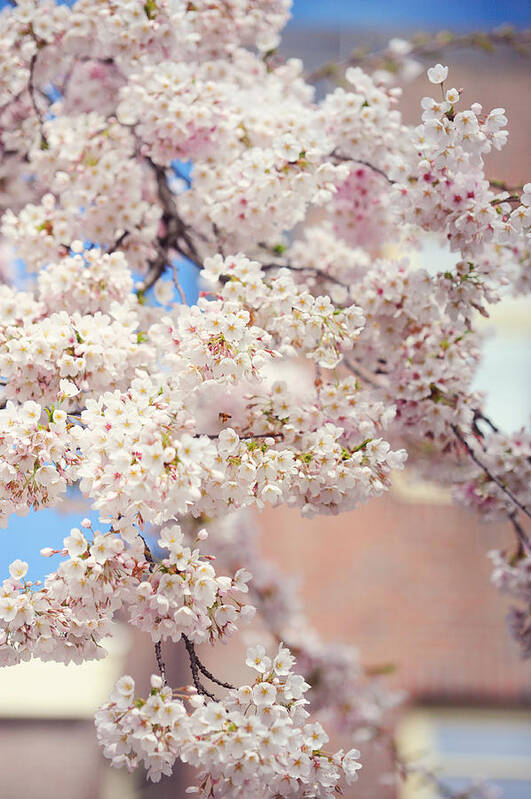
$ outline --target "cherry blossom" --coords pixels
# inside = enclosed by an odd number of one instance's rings
[[[256,650],[248,650],[246,662],[258,670],[258,676],[250,685],[229,691],[223,700],[214,701],[186,691],[175,696],[156,674],[151,679],[151,692],[147,700],[135,698],[135,684],[131,677],[123,676],[116,684],[110,699],[96,714],[97,735],[105,755],[116,766],[134,770],[142,761],[151,780],[156,781],[171,771],[176,758],[199,767],[201,790],[208,790],[211,796],[294,796],[333,797],[341,778],[349,785],[357,779],[359,751],[355,749],[330,753],[323,747],[330,739],[319,722],[308,723],[307,701],[304,697],[310,686],[292,670],[294,659],[281,643],[274,660],[257,657]]]
[[[364,70],[354,57],[338,67],[340,84],[319,95],[300,59],[282,59],[275,50],[290,10],[290,0],[83,0],[72,5],[22,0],[0,11],[0,527],[34,509],[62,506],[72,487],[100,517],[97,528],[85,517],[56,551],[44,540],[41,555],[61,560],[41,584],[21,558],[10,563],[0,597],[0,664],[7,666],[34,657],[68,663],[103,657],[117,618],[144,631],[159,666],[146,699],[136,696],[133,679],[123,676],[96,717],[98,739],[114,767],[145,768],[153,781],[171,773],[177,760],[195,766],[199,776],[191,791],[212,797],[332,797],[358,776],[360,749],[387,739],[401,694],[365,668],[353,644],[326,642],[314,630],[291,580],[259,552],[257,518],[265,505],[297,507],[303,517],[342,513],[383,494],[404,466],[452,487],[454,498],[487,519],[507,520],[516,538],[512,549],[491,553],[494,585],[517,600],[507,622],[525,657],[530,655],[529,589],[530,439],[526,430],[503,432],[485,414],[485,397],[473,388],[483,344],[476,320],[507,295],[522,296],[530,289],[531,182],[512,188],[490,178],[489,154],[506,146],[508,119],[504,108],[485,109],[456,84],[450,66],[430,65],[416,127],[403,122],[400,85],[423,69],[412,43],[394,38]],[[236,687],[211,673],[195,649],[224,642],[252,622],[245,661],[254,676]],[[164,654],[178,645],[189,661],[192,685],[174,689],[167,682]],[[449,267],[437,273],[421,247],[427,234],[447,253]],[[182,275],[193,272],[199,295],[192,303]],[[328,752],[328,736],[338,736],[348,751]]]

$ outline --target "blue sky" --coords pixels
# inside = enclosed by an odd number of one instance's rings
[[[531,0],[516,0],[510,3],[505,0],[445,0],[445,2],[430,2],[426,0],[325,0],[293,0],[293,24],[298,22],[326,27],[334,27],[342,25],[381,27],[428,28],[450,27],[458,29],[466,29],[497,26],[505,22],[518,26],[531,26]],[[0,10],[7,4],[7,0],[0,0]]]
[[[294,0],[293,7],[294,22],[331,27],[349,24],[353,26],[434,28],[443,27],[452,27],[458,29],[466,29],[497,26],[505,22],[519,26],[531,25],[531,1],[519,0],[511,3],[506,0],[445,0],[445,2],[430,2],[426,0],[326,0]]]

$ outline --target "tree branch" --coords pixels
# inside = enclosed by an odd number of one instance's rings
[[[483,421],[488,425],[493,432],[499,432],[499,429],[490,419],[477,409],[473,409],[474,417],[474,425],[478,420]]]
[[[160,641],[155,644],[154,648],[155,650],[155,654],[160,675],[164,683],[166,683],[166,674],[165,665],[162,656],[161,645]]]
[[[39,109],[36,101],[35,74],[35,70],[38,54],[38,50],[32,56],[29,69],[29,76],[28,89],[32,105],[39,122],[41,138],[41,147],[47,148],[48,144],[47,138],[43,131],[43,117]]]
[[[495,206],[500,205],[506,202],[509,203],[520,202],[520,196],[517,194],[512,194],[507,197],[503,198],[499,198],[493,199],[490,203],[491,206]]]
[[[190,228],[180,217],[178,211],[175,198],[168,185],[165,168],[155,163],[151,158],[147,157],[146,161],[155,174],[159,199],[164,210],[163,220],[168,227],[168,231],[166,235],[168,247],[174,247],[177,251],[200,267],[200,259],[195,245],[189,233]],[[184,242],[185,247],[180,243],[179,238]]]
[[[344,355],[343,360],[344,365],[354,374],[375,388],[382,388],[373,378],[364,373],[358,366],[354,364],[348,359]]]
[[[342,162],[349,162],[365,166],[381,176],[391,185],[393,185],[397,182],[386,174],[384,170],[367,161],[351,157],[341,154],[336,151],[331,152],[331,156]]]
[[[107,251],[108,254],[111,254],[120,248],[125,239],[129,234],[129,231],[125,230],[116,240],[114,243]]]
[[[165,168],[157,164],[150,158],[146,156],[145,160],[155,175],[158,197],[163,210],[162,221],[166,229],[162,236],[158,236],[156,242],[157,256],[151,263],[141,288],[137,293],[144,293],[152,287],[162,275],[169,265],[170,258],[169,253],[172,249],[190,261],[198,268],[202,268],[201,260],[195,244],[191,236],[189,227],[179,216],[175,198],[168,185]],[[184,303],[185,298],[176,278],[175,268],[172,277]]]
[[[524,554],[525,551],[531,549],[531,543],[526,533],[523,528],[519,523],[516,516],[516,512],[511,512],[507,514],[513,526],[516,536],[518,543],[518,553],[520,556]]]
[[[451,427],[456,437],[464,447],[471,458],[474,462],[487,476],[491,480],[502,490],[521,511],[531,518],[531,514],[528,510],[502,482],[499,478],[494,475],[479,459],[464,437],[462,433],[457,426],[452,424]]]
[[[178,276],[178,268],[176,264],[172,264],[172,277],[174,285],[178,292],[181,299],[182,304],[185,305],[187,304],[186,297],[183,289],[179,281]]]
[[[337,285],[339,285],[348,290],[350,287],[342,281],[323,270],[316,267],[303,267],[295,266],[287,262],[275,263],[271,262],[266,264],[261,264],[262,269],[266,272],[273,269],[287,269],[296,272],[310,272]]]
[[[195,648],[192,642],[184,636],[186,643],[187,639],[193,651],[195,663],[196,663],[198,670],[202,672],[205,677],[216,684],[220,686],[231,690],[235,690],[235,686],[226,682],[221,681],[214,676],[204,665],[200,660],[195,651]]]
[[[199,693],[205,695],[214,700],[217,698],[205,688],[200,679],[199,674],[199,660],[195,652],[194,644],[183,634],[182,637],[188,653],[194,686]]]
[[[160,675],[164,683],[166,684],[166,670],[164,661],[162,656],[161,643],[159,640],[154,646],[156,660]],[[149,565],[149,571],[154,571],[155,563],[152,553],[143,535],[140,532],[139,535],[144,544],[144,556]]]

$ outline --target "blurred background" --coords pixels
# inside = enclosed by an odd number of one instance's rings
[[[285,572],[297,574],[310,619],[325,639],[358,645],[364,666],[393,662],[395,670],[388,682],[410,693],[397,727],[398,745],[406,756],[424,758],[446,785],[458,790],[471,779],[486,779],[509,799],[531,798],[531,675],[505,630],[506,604],[491,582],[487,550],[513,545],[508,525],[481,524],[473,514],[452,506],[449,495],[434,486],[411,481],[406,474],[388,495],[351,514],[303,521],[296,510],[267,510],[260,517],[264,553]],[[107,698],[114,680],[127,671],[144,687],[156,664],[148,638],[129,629],[119,630],[106,661],[74,667],[34,662],[3,670],[0,679],[0,799],[163,799],[181,797],[188,782],[183,773],[154,786],[110,769],[98,751],[92,717],[95,708]],[[518,0],[510,4],[496,0],[447,0],[443,4],[416,0],[295,0],[293,18],[284,34],[281,55],[303,57],[308,70],[342,58],[360,46],[376,50],[394,36],[445,29],[460,32],[487,29],[507,23],[519,28],[531,26],[531,3]],[[490,176],[516,185],[529,177],[529,62],[507,47],[492,53],[456,49],[438,59],[451,67],[452,85],[465,88],[468,102],[479,101],[486,108],[505,106],[509,119],[509,145],[489,158]],[[510,431],[528,423],[531,404],[530,307],[526,302],[505,301],[484,324],[496,334],[486,342],[484,362],[476,386],[488,392],[487,410],[499,426]],[[0,531],[0,561],[3,575],[11,561],[18,556],[30,562],[30,577],[42,577],[54,565],[38,556],[41,546],[56,546],[88,510],[72,501],[67,515],[49,511],[11,519],[7,530]],[[410,780],[399,786],[377,776],[390,770],[384,751],[362,769],[360,780],[345,799],[429,799],[438,795],[435,785]],[[419,119],[419,104],[428,87],[424,73],[405,87],[402,109],[406,123]],[[200,653],[218,674],[233,679],[236,654],[219,646],[213,653]],[[190,680],[179,645],[166,650],[170,681],[178,685]],[[437,265],[446,255],[428,244],[424,256]]]

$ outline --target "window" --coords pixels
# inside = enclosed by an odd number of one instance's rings
[[[503,799],[529,799],[531,795],[531,712],[505,711],[491,711],[465,708],[455,709],[432,708],[413,711],[405,718],[398,731],[398,748],[404,760],[429,769],[449,788],[459,790],[476,781],[485,781],[499,789]],[[435,787],[418,775],[408,779],[402,789],[400,799],[430,799],[438,795]]]

